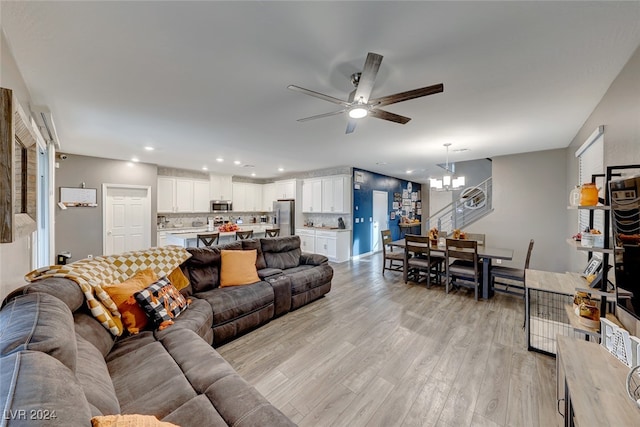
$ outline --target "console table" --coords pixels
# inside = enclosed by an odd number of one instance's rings
[[[559,402],[564,400],[564,426],[640,426],[640,410],[627,395],[626,388],[626,377],[630,369],[612,355],[603,347],[596,343],[563,336],[557,336],[557,393]]]

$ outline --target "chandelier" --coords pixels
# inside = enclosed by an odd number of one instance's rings
[[[448,159],[449,147],[451,143],[442,144],[446,147],[446,158],[445,173],[440,179],[436,178],[430,178],[430,185],[431,189],[438,191],[449,191],[459,189],[465,186],[465,176],[453,177],[453,173],[449,169]]]

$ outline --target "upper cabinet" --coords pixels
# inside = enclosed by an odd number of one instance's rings
[[[240,212],[253,212],[262,211],[263,206],[262,201],[263,197],[261,184],[235,182],[232,184],[233,188],[233,196],[232,200],[233,206],[233,211]]]
[[[158,192],[157,205],[157,209],[158,213],[179,213],[208,212],[210,196],[209,181],[199,180],[186,178],[168,177],[159,176],[157,187]]]
[[[322,194],[323,184],[322,179],[308,179],[303,181],[302,194],[302,212],[309,213],[318,213],[322,212]]]
[[[351,180],[349,176],[332,176],[328,177],[322,178],[322,211],[326,213],[349,213],[351,210],[350,202],[351,188]]]
[[[210,200],[233,200],[233,192],[232,177],[229,175],[222,175],[210,174]]]
[[[295,179],[290,180],[276,181],[275,184],[275,192],[276,200],[281,199],[296,199],[296,191],[297,183]]]
[[[269,212],[273,210],[273,203],[276,199],[276,188],[275,183],[270,183],[262,185],[262,199],[263,211]]]
[[[351,192],[350,177],[345,175],[337,175],[305,180],[303,183],[302,200],[302,211],[306,213],[349,213],[351,210],[350,197]]]

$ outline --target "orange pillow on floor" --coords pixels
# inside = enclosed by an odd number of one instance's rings
[[[256,270],[257,249],[251,250],[221,250],[220,286],[220,287],[237,286],[251,284],[260,281]]]
[[[128,414],[126,415],[112,415],[96,416],[91,419],[92,427],[178,427],[177,425],[167,422],[159,421],[154,415],[148,415]]]
[[[134,297],[135,293],[145,289],[150,285],[158,280],[156,273],[151,269],[146,269],[137,272],[130,278],[120,284],[108,285],[103,285],[102,288],[106,291],[116,304],[121,314],[124,327],[128,330],[130,334],[136,334],[146,326],[148,322],[148,318],[145,312],[139,305]]]

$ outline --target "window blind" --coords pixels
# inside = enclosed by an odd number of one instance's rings
[[[592,174],[604,174],[604,137],[600,127],[592,136],[591,141],[588,140],[578,151],[577,155],[579,160],[578,177],[578,183],[581,185],[592,181]],[[579,231],[584,231],[589,225],[589,210],[579,210],[579,214],[578,221]],[[604,233],[604,217],[605,211],[597,210],[594,213],[594,219],[593,228],[597,229]],[[598,187],[602,187],[599,192],[599,197],[604,198],[605,191],[604,178],[598,178],[596,181]]]

